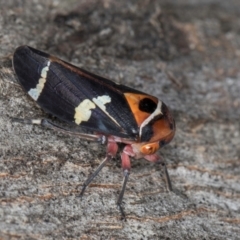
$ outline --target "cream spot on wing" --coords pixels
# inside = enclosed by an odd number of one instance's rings
[[[28,91],[28,93],[36,102],[39,97],[44,87],[46,81],[47,75],[48,70],[49,72],[49,67],[51,62],[49,61],[48,60],[47,66],[44,67],[41,72],[41,78],[39,80],[38,85],[37,83],[36,88],[33,88]]]
[[[90,110],[96,108],[96,106],[93,102],[88,99],[84,99],[75,109],[75,116],[74,114],[75,123],[79,125],[82,121],[88,121],[90,119],[92,111]]]
[[[106,113],[106,108],[105,104],[110,103],[111,101],[111,100],[110,96],[104,95],[102,96],[100,96],[96,98],[93,98],[92,100],[100,109]]]
[[[106,115],[110,118],[119,126],[120,126],[118,122],[107,112],[105,104],[106,105],[107,103],[111,103],[111,97],[107,95],[102,95],[104,96],[98,96],[97,98],[93,98],[92,100]]]

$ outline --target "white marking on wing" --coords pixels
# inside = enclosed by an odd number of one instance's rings
[[[83,121],[88,121],[90,118],[92,113],[91,109],[97,108],[96,107],[96,106],[93,102],[88,99],[84,99],[75,109],[75,116],[74,114],[75,123],[79,125]]]
[[[118,122],[107,112],[105,104],[106,105],[107,103],[111,103],[111,99],[110,96],[106,95],[102,95],[104,96],[98,96],[97,98],[93,98],[92,100],[106,115],[110,118],[119,126],[120,126]]]
[[[41,73],[41,78],[39,80],[37,86],[36,84],[36,88],[33,88],[28,91],[28,93],[36,102],[39,97],[44,87],[46,81],[47,75],[48,70],[49,72],[49,67],[51,62],[49,60],[47,64],[42,70]]]

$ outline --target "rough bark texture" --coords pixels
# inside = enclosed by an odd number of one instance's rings
[[[37,1],[0,0],[0,56],[1,60],[0,81],[0,239],[240,239],[240,135],[239,130],[240,108],[240,2],[236,0],[222,1],[213,0],[207,1],[167,0],[161,1],[135,0],[113,1],[107,0]],[[11,117],[37,118],[46,116],[20,88],[11,70],[10,58],[15,48],[24,44],[41,49],[91,71],[161,98],[173,111],[177,125],[176,137],[171,144],[162,149],[162,154],[167,161],[174,191],[169,193],[166,189],[162,173],[157,167],[142,160],[133,160],[130,179],[124,199],[127,221],[123,222],[115,205],[122,179],[119,157],[105,168],[87,190],[83,200],[76,197],[83,182],[105,156],[105,150],[102,146],[38,127],[11,122]]]

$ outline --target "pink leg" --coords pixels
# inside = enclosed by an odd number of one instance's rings
[[[110,137],[108,140],[107,149],[107,155],[109,155],[113,157],[115,157],[118,150],[118,146],[116,142],[112,141]]]
[[[124,152],[124,149],[121,155],[122,167],[123,171],[127,170],[130,171],[131,165],[130,159],[128,154]]]

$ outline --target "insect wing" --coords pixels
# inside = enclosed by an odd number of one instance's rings
[[[13,64],[15,72],[21,85],[36,102],[47,112],[55,116],[64,121],[76,124],[87,129],[107,134],[134,139],[138,137],[138,126],[124,95],[124,92],[140,93],[140,92],[122,85],[119,85],[107,79],[98,76],[76,67],[48,54],[26,46],[22,46],[16,49],[13,58]]]

